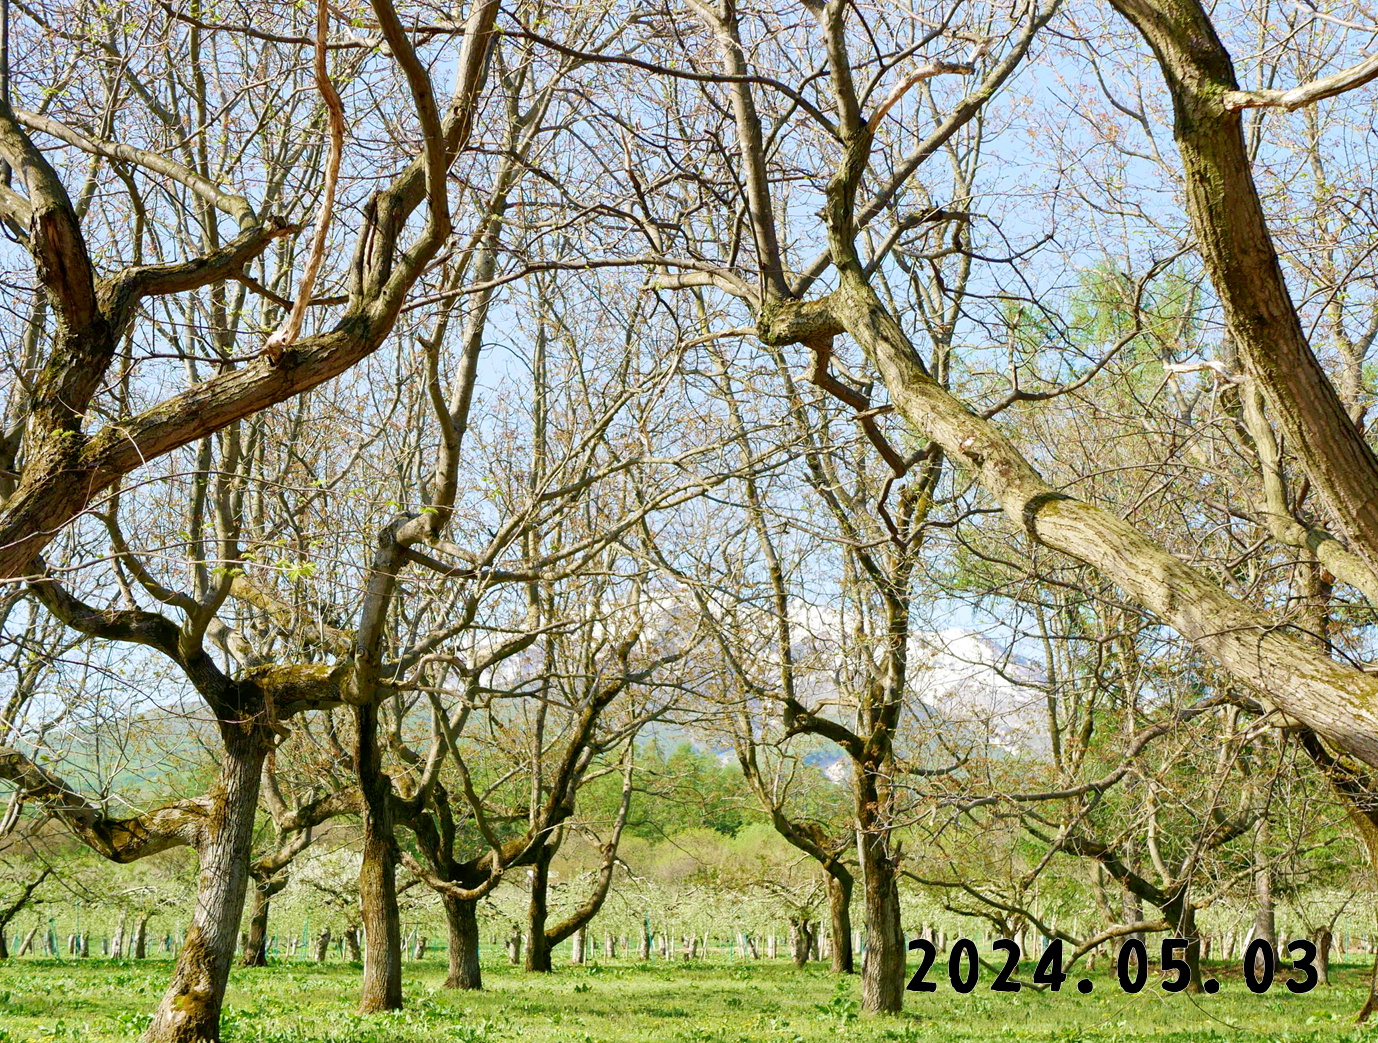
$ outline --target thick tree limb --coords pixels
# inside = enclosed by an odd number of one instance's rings
[[[27,799],[40,804],[63,823],[86,844],[106,858],[119,863],[131,862],[173,847],[198,844],[203,821],[212,804],[206,797],[173,803],[134,818],[118,819],[108,817],[100,807],[94,804],[59,777],[47,771],[15,748],[0,748],[0,778],[20,789]]]
[[[1113,5],[1152,47],[1174,103],[1174,132],[1182,159],[1189,214],[1202,260],[1223,306],[1226,322],[1247,370],[1266,395],[1287,442],[1334,513],[1352,549],[1378,574],[1378,456],[1358,429],[1310,347],[1275,250],[1253,176],[1238,105],[1241,97],[1231,59],[1199,0],[1112,0]],[[1361,65],[1303,89],[1303,97],[1326,97],[1378,75],[1378,60],[1370,59]]]
[[[1235,111],[1250,108],[1272,107],[1291,111],[1363,86],[1378,78],[1378,55],[1374,55],[1353,66],[1333,74],[1284,90],[1276,89],[1236,90],[1227,92],[1224,97],[1225,109]]]

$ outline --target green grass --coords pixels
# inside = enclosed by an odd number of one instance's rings
[[[1335,968],[1336,985],[1294,997],[1280,983],[1262,997],[1247,992],[1235,968],[1209,967],[1225,985],[1216,996],[1165,995],[1156,980],[1138,996],[1123,995],[1108,976],[1097,973],[1095,992],[1085,997],[1074,989],[1080,967],[1060,992],[990,993],[988,972],[971,995],[957,995],[942,981],[934,994],[907,994],[904,1015],[876,1017],[859,1014],[859,984],[855,977],[839,981],[818,965],[799,972],[784,962],[639,964],[617,961],[535,977],[499,964],[485,965],[485,990],[478,994],[443,990],[443,960],[406,963],[406,1010],[362,1019],[355,1014],[359,969],[350,965],[294,963],[233,972],[224,1021],[225,1043],[643,1043],[944,1043],[969,1040],[1144,1041],[1378,1041],[1378,1030],[1353,1026],[1352,1017],[1362,1003],[1369,967],[1355,964]],[[0,1042],[71,1040],[136,1040],[171,971],[169,961],[59,961],[23,959],[0,964]]]

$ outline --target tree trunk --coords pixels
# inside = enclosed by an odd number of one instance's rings
[[[638,958],[643,962],[649,962],[651,955],[651,950],[653,941],[650,929],[647,925],[643,924],[641,940],[638,951]]]
[[[522,948],[522,935],[519,928],[514,927],[512,932],[509,936],[507,942],[507,952],[510,965],[515,966],[521,964]]]
[[[1189,900],[1184,899],[1180,904],[1167,906],[1163,911],[1169,922],[1175,924],[1175,936],[1186,940],[1188,944],[1183,957],[1189,968],[1190,984],[1187,992],[1200,993],[1202,977],[1200,968],[1202,952],[1202,942],[1196,919],[1196,908]]]
[[[810,927],[808,922],[803,916],[790,919],[790,950],[792,961],[796,967],[802,968],[807,965],[809,958],[811,938]]]
[[[361,959],[360,930],[357,924],[351,923],[346,928],[344,935],[345,956],[350,963],[359,963]]]
[[[862,967],[862,1005],[865,1010],[874,1013],[898,1013],[902,1008],[907,954],[902,930],[899,898],[894,863],[888,851],[888,836],[867,831],[862,838],[863,876],[866,908],[867,946]]]
[[[261,883],[253,889],[249,928],[243,949],[241,964],[246,967],[263,967],[267,965],[267,931],[269,919],[269,909],[271,898]]]
[[[1123,922],[1127,924],[1144,921],[1144,908],[1142,899],[1121,883],[1122,910]],[[1146,942],[1145,932],[1139,931],[1122,936],[1120,940],[1121,945],[1132,938],[1142,942]],[[1129,845],[1125,845],[1127,854],[1131,853],[1133,848]]]
[[[1330,986],[1330,964],[1331,952],[1334,939],[1331,930],[1323,926],[1316,934],[1314,942],[1317,952],[1315,963],[1320,985]]]
[[[613,935],[609,934],[605,934],[604,939],[604,958],[610,960],[616,958],[617,952],[617,942]]]
[[[365,1014],[402,1008],[402,941],[396,886],[397,852],[391,807],[392,781],[382,770],[378,731],[378,708],[373,704],[356,707],[355,714],[357,730],[355,762],[362,801],[362,861],[359,880],[361,914],[367,941],[359,1012]]]
[[[1255,871],[1256,909],[1256,916],[1253,934],[1256,939],[1265,939],[1276,952],[1277,944],[1275,917],[1275,909],[1273,900],[1271,867],[1266,863]],[[1267,824],[1265,820],[1260,823],[1259,834],[1261,845],[1267,837]],[[1261,956],[1255,959],[1255,973],[1261,975],[1263,971]],[[1266,854],[1260,850],[1260,856],[1266,858]]]
[[[428,947],[428,938],[425,936],[418,936],[413,952],[413,959],[417,961],[424,960]]]
[[[146,959],[147,924],[150,915],[146,913],[139,916],[135,926],[132,942],[132,957],[138,960]],[[231,935],[230,951],[232,957],[233,951],[233,931]],[[234,927],[237,931],[237,922]]]
[[[549,867],[552,854],[548,846],[543,846],[529,871],[530,891],[526,940],[526,954],[525,969],[529,972],[544,973],[552,971],[550,946],[546,934],[546,923],[548,912],[548,893]]]
[[[332,935],[329,926],[323,929],[318,937],[315,949],[314,956],[315,961],[319,963],[325,962],[327,958]]]
[[[1366,1023],[1378,1005],[1378,959],[1376,959],[1370,977],[1368,995],[1362,1008],[1356,1017],[1356,1024],[1362,1024]]]
[[[1257,905],[1254,932],[1254,937],[1265,939],[1276,949],[1275,911],[1272,895],[1270,868],[1266,867],[1257,871],[1255,880]]]
[[[118,920],[111,944],[110,955],[112,959],[119,959],[123,957],[124,949],[125,919],[122,913]]]
[[[222,723],[223,758],[198,846],[199,870],[197,903],[170,984],[146,1033],[148,1043],[196,1043],[219,1040],[219,1019],[247,890],[254,823],[257,811],[262,767],[269,746],[267,729],[235,721]]]
[[[16,957],[21,957],[27,954],[30,950],[40,928],[36,925],[25,938],[16,953]]]
[[[575,965],[583,965],[586,961],[586,931],[585,927],[579,927],[571,937],[571,963]]]
[[[442,896],[448,927],[448,971],[444,987],[452,989],[477,990],[482,988],[479,945],[480,941],[476,914],[477,900],[462,900],[447,896]]]

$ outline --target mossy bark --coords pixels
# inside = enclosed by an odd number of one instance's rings
[[[391,807],[392,781],[382,770],[378,733],[378,712],[375,704],[356,707],[356,765],[362,801],[362,859],[359,881],[361,913],[367,941],[359,1012],[366,1014],[402,1008],[402,943],[396,884],[397,849]]]
[[[525,968],[528,972],[547,973],[552,970],[551,950],[546,931],[546,923],[548,915],[548,889],[551,854],[549,846],[544,846],[536,857],[529,873],[530,887],[527,922]]]
[[[254,821],[257,812],[261,772],[270,745],[264,728],[225,721],[222,725],[223,757],[198,848],[200,867],[196,907],[169,986],[146,1033],[147,1043],[212,1043],[219,1040],[219,1020],[247,892]]]
[[[442,899],[447,918],[449,939],[448,970],[445,987],[454,989],[477,990],[482,988],[479,929],[476,914],[477,900],[464,900],[444,895]]]
[[[835,973],[850,974],[854,972],[854,961],[851,936],[852,932],[850,910],[853,888],[853,880],[850,873],[838,866],[826,868],[829,903],[829,928],[831,968]]]

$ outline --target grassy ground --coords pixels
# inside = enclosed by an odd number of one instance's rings
[[[857,978],[839,981],[819,966],[798,972],[784,962],[647,965],[613,962],[533,977],[497,964],[485,965],[485,989],[481,994],[444,991],[441,960],[407,963],[406,1009],[396,1014],[363,1018],[354,1015],[359,969],[343,964],[287,964],[233,973],[224,1022],[226,1043],[633,1043],[664,1040],[668,1043],[934,1043],[971,1040],[1128,1041],[1367,1041],[1378,1043],[1378,1029],[1355,1028],[1351,1018],[1361,1005],[1368,969],[1355,964],[1336,967],[1336,985],[1294,997],[1280,983],[1262,997],[1247,992],[1235,968],[1209,967],[1224,986],[1216,996],[1166,995],[1156,981],[1137,996],[1122,995],[1110,977],[1097,973],[1091,996],[1076,992],[1076,972],[1060,992],[990,993],[987,973],[974,993],[958,996],[943,982],[935,994],[907,994],[905,1014],[889,1018],[859,1015]],[[24,959],[0,964],[0,1043],[61,1040],[136,1040],[171,971],[168,961],[55,961]]]

